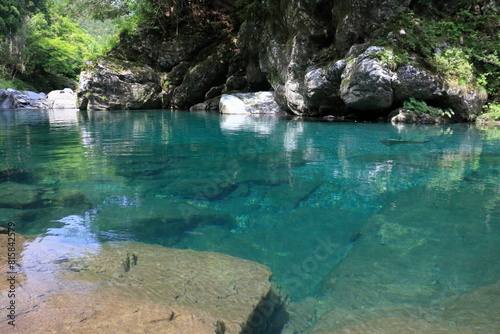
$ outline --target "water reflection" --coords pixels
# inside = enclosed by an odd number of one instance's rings
[[[80,110],[70,109],[51,109],[47,111],[49,122],[51,126],[62,127],[74,126],[79,122],[80,114]]]
[[[258,115],[221,115],[221,119],[220,126],[221,130],[230,134],[236,131],[247,131],[265,135],[271,134],[276,127],[276,125],[279,120],[277,117]]]

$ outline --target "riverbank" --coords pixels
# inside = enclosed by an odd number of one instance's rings
[[[0,89],[0,110],[5,109],[77,109],[75,92],[71,88],[66,88],[62,90],[56,90],[52,91],[47,94],[43,92],[39,93],[31,91],[20,91],[8,88],[10,89]]]

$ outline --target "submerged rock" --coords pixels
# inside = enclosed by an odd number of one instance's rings
[[[24,248],[23,244],[26,240],[23,236],[15,233],[16,229],[15,224],[11,223],[6,223],[5,226],[7,227],[0,227],[0,272],[5,273],[11,271],[17,271],[19,267],[20,262],[21,254]],[[10,282],[6,280],[7,276],[3,275],[0,281],[0,292],[8,290],[10,286]],[[12,269],[9,264],[9,260],[14,260]],[[2,324],[0,324],[0,328],[2,328]]]
[[[30,183],[36,180],[36,176],[31,172],[24,169],[19,168],[15,167],[10,167],[12,168],[7,168],[0,170],[0,183],[3,182],[11,181],[21,183]]]
[[[282,112],[282,110],[275,100],[273,92],[257,92],[255,93],[246,93],[224,94],[221,97],[219,104],[219,109],[221,113],[226,114],[273,114]]]
[[[296,209],[300,206],[302,202],[306,201],[314,192],[318,190],[322,183],[315,181],[304,181],[306,182],[294,183],[285,183],[272,188],[266,195],[265,200],[266,204],[270,205],[270,206],[282,209]]]
[[[21,209],[43,208],[52,205],[52,200],[44,196],[44,191],[35,185],[23,184],[10,181],[2,182],[0,189],[0,208]]]
[[[96,248],[91,245],[83,246],[70,246],[51,242],[46,240],[28,244],[23,255],[23,267],[26,272],[37,272],[37,275],[29,275],[16,295],[19,302],[18,312],[24,314],[23,319],[15,326],[18,330],[26,332],[56,332],[67,331],[69,327],[72,333],[89,333],[94,331],[144,333],[195,333],[200,334],[279,333],[287,317],[281,301],[272,291],[270,281],[271,273],[267,267],[253,262],[221,254],[164,248],[160,246],[129,242],[102,244]],[[8,325],[2,322],[0,328]]]

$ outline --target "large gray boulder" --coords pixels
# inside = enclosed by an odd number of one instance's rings
[[[131,61],[126,61],[107,57],[99,59],[96,63],[89,66],[89,68],[81,73],[78,88],[78,99],[77,106],[82,110],[102,110],[125,109],[149,109],[160,108],[162,99],[160,81],[160,77],[150,66]]]
[[[308,115],[321,115],[327,113],[337,113],[334,111],[340,107],[343,103],[339,95],[339,89],[341,78],[341,74],[346,64],[342,59],[326,67],[315,67],[315,66],[308,68],[304,77],[304,95],[308,110]]]
[[[19,92],[11,89],[0,89],[0,109],[13,109],[17,108],[17,105],[16,96],[19,95]]]
[[[286,82],[284,86],[284,90],[286,101],[286,105],[287,109],[298,115],[302,114],[306,114],[308,110],[304,94],[304,88],[302,79],[295,76],[291,76]]]
[[[21,100],[18,99],[18,108],[29,109],[45,109],[49,108],[49,103],[48,99],[47,94],[43,93],[44,92],[38,93],[30,91],[22,91],[20,96]],[[76,97],[75,95],[73,104],[77,103],[76,102]],[[75,108],[74,106],[71,108]]]
[[[466,120],[470,119],[472,115],[476,115],[480,113],[484,104],[486,104],[488,96],[485,90],[479,86],[473,87],[464,87],[456,86],[445,83],[443,94],[443,105],[446,107],[452,108],[456,115],[460,116],[462,119]]]
[[[226,50],[215,50],[214,53],[208,56],[201,62],[191,67],[184,76],[180,85],[173,90],[170,105],[176,109],[187,109],[196,104],[204,101],[207,94],[213,87],[221,85],[225,80],[228,65],[227,62],[228,55]]]
[[[415,65],[405,65],[399,67],[393,80],[394,98],[396,102],[402,102],[412,97],[416,99],[426,101],[445,108],[452,108],[455,114],[462,119],[468,119],[471,115],[478,114],[487,100],[486,92],[478,86],[455,86],[445,81],[436,74],[430,72]]]
[[[323,101],[327,100],[329,96],[333,94],[334,88],[331,83],[327,78],[325,69],[321,68],[308,68],[304,78],[305,100],[309,108],[313,108],[320,105]]]
[[[347,64],[342,76],[342,82],[340,88],[340,95],[347,107],[359,110],[382,110],[390,108],[393,103],[393,93],[392,84],[394,73],[387,64],[377,58],[377,54],[386,51],[382,47],[369,47],[366,51]]]
[[[0,109],[45,109],[49,108],[49,104],[45,93],[38,93],[30,91],[19,91],[12,89],[0,89]]]
[[[413,65],[406,65],[398,67],[393,81],[394,95],[395,101],[402,102],[412,97],[421,100],[434,100],[443,96],[443,82],[439,79],[437,75]]]
[[[254,93],[246,93],[224,94],[220,97],[219,107],[220,113],[225,114],[273,114],[282,112],[282,110],[275,100],[273,92],[258,92]]]

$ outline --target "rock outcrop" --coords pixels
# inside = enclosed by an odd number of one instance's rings
[[[242,82],[235,77],[239,68],[230,61],[234,53],[234,43],[224,31],[209,29],[200,23],[200,25],[193,24],[184,28],[181,34],[161,34],[155,29],[144,31],[142,36],[122,36],[122,43],[106,56],[99,58],[95,63],[88,63],[80,78],[78,89],[78,105],[80,109],[91,110],[172,108],[179,109],[186,109],[236,87],[241,88],[247,81]],[[208,109],[206,105],[195,108]]]
[[[418,56],[410,56],[406,59],[397,59],[391,49],[375,46],[375,38],[383,38],[384,24],[414,6],[410,0],[386,0],[379,2],[364,0],[347,1],[288,0],[284,1],[270,1],[252,12],[243,23],[222,21],[237,33],[236,38],[215,24],[207,25],[201,22],[183,26],[179,34],[162,33],[146,29],[138,36],[123,36],[120,46],[87,68],[82,74],[79,87],[79,108],[84,109],[128,109],[165,108],[200,110],[216,110],[220,95],[242,92],[273,91],[275,101],[286,111],[300,116],[342,116],[353,114],[366,118],[387,117],[391,110],[401,107],[404,101],[412,97],[441,108],[452,108],[455,114],[453,121],[465,120],[478,113],[487,98],[480,86],[451,84],[439,74],[431,71]],[[235,10],[235,5],[219,0],[210,5],[227,14]],[[393,40],[404,38],[404,32],[392,33]]]
[[[257,20],[239,30],[253,30],[258,37],[258,43],[248,38],[247,44],[261,47],[257,57],[261,71],[265,73],[275,92],[276,101],[285,109],[296,115],[343,115],[355,113],[368,118],[387,115],[392,110],[401,106],[404,101],[411,97],[425,101],[437,107],[453,109],[456,116],[453,120],[465,120],[478,113],[487,98],[481,87],[472,85],[455,87],[436,73],[431,72],[414,57],[404,60],[396,59],[391,50],[373,46],[373,41],[385,23],[410,8],[411,0],[388,0],[377,3],[365,0],[328,2],[322,1],[299,0],[270,3],[264,20]],[[253,49],[249,46],[240,49]],[[280,18],[276,13],[284,14]]]
[[[7,90],[0,90],[0,109],[13,109],[17,108],[16,98],[15,97],[16,95],[14,90],[9,89]]]
[[[96,64],[81,73],[78,88],[78,105],[80,109],[99,110],[126,109],[152,109],[161,107],[161,91],[159,74],[155,72],[152,68],[146,65],[140,65],[134,62],[111,58],[99,59]]]
[[[0,89],[0,109],[44,109],[49,108],[49,104],[47,100],[47,95],[44,93],[38,93],[30,91],[19,91],[11,89]]]
[[[425,70],[415,61],[410,60],[405,64],[399,64],[396,60],[392,50],[386,48],[366,45],[361,47],[363,51],[354,57],[350,56],[359,52],[360,47],[353,47],[347,58],[332,63],[323,67],[314,66],[306,69],[302,78],[289,78],[281,91],[282,96],[276,100],[285,108],[298,115],[306,114],[310,115],[335,114],[341,113],[347,109],[365,115],[372,113],[376,115],[383,115],[412,97],[445,108],[452,108],[455,113],[457,119],[467,119],[472,115],[477,114],[485,102],[487,97],[480,87],[457,87],[453,86],[437,75]]]

